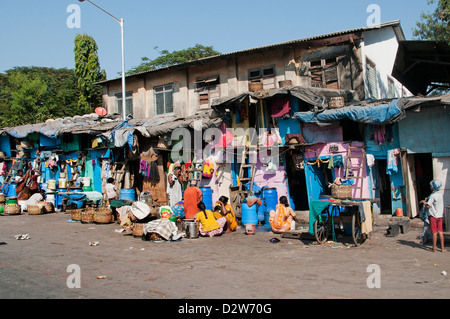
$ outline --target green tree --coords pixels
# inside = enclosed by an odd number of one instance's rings
[[[450,44],[450,30],[449,26],[450,18],[450,0],[429,0],[427,5],[432,5],[437,3],[436,7],[433,12],[429,13],[422,12],[421,16],[421,20],[416,23],[416,29],[413,30],[413,38],[420,40],[426,40],[444,42]]]
[[[98,106],[102,106],[102,92],[100,86],[93,83],[104,80],[106,77],[104,72],[100,68],[99,58],[97,53],[98,47],[94,39],[86,34],[80,35],[80,34],[75,37],[75,47],[74,51],[75,55],[75,71],[77,87],[80,91],[78,99],[78,108],[86,113],[90,113]]]
[[[141,58],[141,64],[138,66],[133,68],[127,72],[128,75],[131,74],[145,71],[158,69],[179,64],[197,60],[202,58],[222,54],[215,50],[214,50],[212,46],[204,46],[200,44],[196,44],[194,47],[190,47],[186,49],[170,52],[167,50],[163,50],[159,52],[160,56],[153,60],[146,57]]]
[[[58,69],[43,67],[17,67],[0,74],[0,126],[14,126],[33,123],[44,121],[49,118],[55,118],[85,114],[77,107],[78,92],[74,70],[62,68]]]

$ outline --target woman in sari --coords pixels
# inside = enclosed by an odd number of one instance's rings
[[[270,211],[270,215],[269,222],[271,226],[274,233],[283,233],[287,231],[291,228],[291,222],[294,220],[298,222],[298,220],[295,213],[289,205],[288,201],[286,196],[281,196],[279,200],[280,203],[276,205],[276,211]]]
[[[216,218],[225,217],[226,221],[227,221],[225,229],[226,231],[224,232],[229,232],[234,231],[239,228],[238,227],[238,223],[237,221],[231,205],[228,202],[228,197],[222,195],[216,203],[216,207],[219,206],[219,210],[215,209],[215,214]]]

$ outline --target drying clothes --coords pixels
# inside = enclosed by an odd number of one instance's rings
[[[360,214],[362,222],[361,225],[361,233],[363,234],[367,234],[373,231],[372,222],[372,215],[371,202],[369,201],[363,201],[358,204]]]
[[[368,168],[369,167],[373,167],[375,163],[375,159],[373,154],[366,154],[366,159]]]
[[[343,163],[343,159],[342,155],[336,155],[334,156],[333,157],[333,162],[334,168],[340,168],[344,166]]]
[[[398,171],[398,161],[397,156],[399,155],[400,151],[398,148],[397,149],[393,149],[388,151],[387,160],[387,167],[386,172],[389,176],[390,175],[393,173],[397,173]]]
[[[291,108],[290,107],[289,96],[272,101],[272,112],[271,117],[280,117],[286,114],[288,114]]]
[[[332,204],[330,201],[322,201],[318,200],[320,201],[311,201],[310,203],[309,216],[309,230],[308,230],[311,235],[314,235],[314,223],[318,218],[322,211]]]

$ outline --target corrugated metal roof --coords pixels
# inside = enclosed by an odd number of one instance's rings
[[[380,28],[390,27],[397,28],[396,33],[399,40],[404,40],[405,38],[400,25],[400,20],[390,21],[379,25],[358,28],[341,31],[315,36],[283,42],[259,47],[241,50],[203,58],[197,60],[159,69],[143,71],[126,76],[127,78],[141,75],[164,70],[168,70],[176,68],[184,68],[192,65],[204,63],[219,59],[226,58],[235,55],[241,55],[254,52],[280,47],[292,45],[315,40],[325,39],[356,32],[361,32],[379,29]],[[95,84],[102,84],[114,81],[120,80],[121,76],[116,78],[98,82]]]

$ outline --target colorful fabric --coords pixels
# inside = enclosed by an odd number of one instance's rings
[[[185,218],[184,202],[180,202],[173,206],[172,205],[172,209],[173,215],[179,218]]]
[[[201,200],[202,196],[202,192],[199,187],[191,186],[184,191],[184,210],[185,218],[188,219],[193,219],[198,212],[198,208],[197,206],[198,204]]]
[[[314,224],[323,210],[333,203],[329,202],[331,201],[311,201],[309,207],[309,230],[308,230],[311,235],[314,235]]]
[[[225,211],[226,211],[224,216],[220,214],[221,213],[214,213],[215,217],[218,219],[222,217],[226,217],[225,218],[227,222],[228,228],[229,229],[232,231],[236,230],[238,226],[238,222],[237,221],[231,205],[228,202],[225,206]],[[218,200],[215,205],[221,205],[221,204]]]

